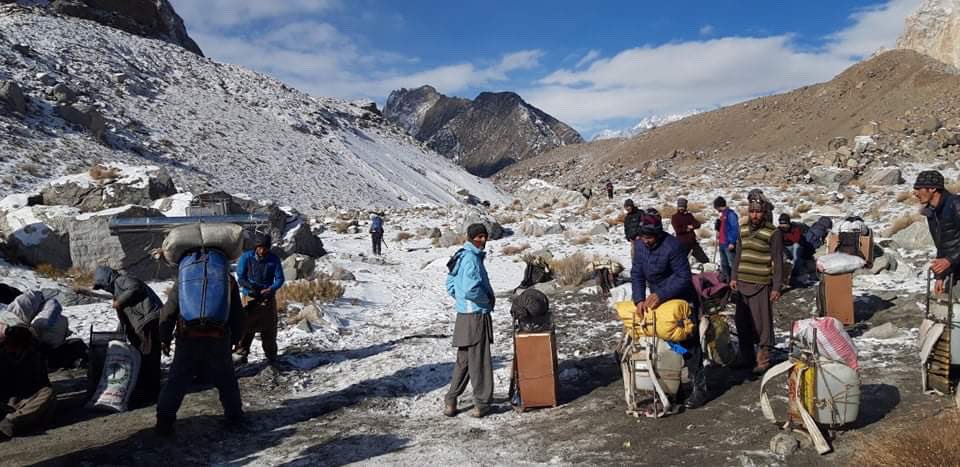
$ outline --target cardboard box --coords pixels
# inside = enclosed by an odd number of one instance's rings
[[[872,267],[874,258],[873,255],[874,245],[872,232],[868,235],[862,235],[860,239],[860,251],[866,262],[866,268]],[[839,238],[836,233],[831,232],[828,236],[827,241],[827,253],[834,253],[838,246]]]
[[[833,317],[837,319],[846,326],[853,325],[855,322],[854,304],[852,292],[853,288],[852,286],[853,276],[852,272],[844,274],[823,274],[820,283],[818,297],[820,304],[819,308],[823,316]]]
[[[517,377],[521,400],[520,411],[533,407],[556,407],[558,403],[557,358],[557,352],[554,332],[542,333],[518,333],[515,337],[515,356],[517,368]]]

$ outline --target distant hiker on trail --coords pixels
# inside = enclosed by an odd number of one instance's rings
[[[608,197],[609,200],[612,200],[614,195],[614,184],[609,179],[606,183],[605,187]]]
[[[632,296],[637,308],[636,313],[641,316],[654,310],[672,300],[683,300],[689,302],[693,308],[692,319],[693,323],[698,323],[696,306],[698,302],[693,285],[686,252],[678,240],[664,231],[660,217],[644,213],[639,238],[636,243],[631,272],[632,286]],[[692,391],[683,404],[691,409],[703,406],[709,399],[703,367],[702,355],[699,337],[699,332],[695,329],[690,337],[685,342],[675,342],[685,349],[684,359],[692,385]]]
[[[641,222],[641,217],[642,213],[637,209],[632,199],[627,199],[624,203],[624,227],[625,237],[631,246],[631,255],[633,254],[634,248],[634,241],[638,239]]]
[[[717,246],[721,260],[721,271],[725,279],[729,281],[732,276],[732,266],[736,253],[739,239],[740,227],[738,216],[735,211],[727,207],[727,201],[722,197],[717,197],[713,204],[716,211],[720,214],[720,218],[716,222],[715,229],[717,232]]]
[[[174,429],[174,424],[183,399],[195,377],[200,376],[214,385],[217,389],[226,420],[227,428],[241,430],[245,429],[241,395],[231,356],[231,345],[236,345],[243,334],[244,323],[239,286],[225,268],[229,284],[227,293],[229,298],[224,302],[229,309],[205,310],[207,316],[226,317],[226,323],[204,325],[186,322],[184,316],[189,312],[181,307],[206,302],[206,290],[196,289],[186,289],[189,293],[199,295],[188,300],[181,301],[180,283],[175,281],[161,316],[161,334],[164,352],[167,356],[176,330],[176,343],[173,360],[166,383],[163,388],[157,406],[156,432],[162,436],[172,436]]]
[[[921,171],[914,184],[914,196],[924,206],[923,213],[927,219],[928,227],[936,248],[936,257],[930,264],[930,268],[933,272],[936,280],[934,289],[936,293],[943,293],[946,289],[944,282],[950,275],[960,272],[960,197],[946,189],[943,176],[939,171]]]
[[[676,234],[677,239],[688,255],[692,253],[695,259],[702,264],[709,263],[710,260],[697,241],[696,229],[700,228],[701,224],[688,209],[688,201],[682,197],[677,200],[677,212],[671,218],[671,224]]]
[[[383,221],[382,217],[376,214],[372,214],[371,217],[370,228],[369,233],[371,234],[372,248],[373,255],[380,256],[382,252],[382,246],[384,231]]]
[[[766,221],[767,204],[760,200],[754,200],[749,203],[749,220],[741,227],[739,239],[736,249],[737,255],[730,283],[731,288],[737,292],[735,322],[739,339],[740,357],[739,367],[745,368],[753,367],[754,374],[761,375],[770,367],[770,360],[774,342],[772,304],[780,299],[783,273],[783,247],[782,232]],[[755,350],[755,346],[759,346],[759,351]]]
[[[28,327],[19,325],[7,327],[0,325],[0,442],[6,441],[15,436],[19,436],[42,430],[53,417],[56,401],[56,397],[48,376],[46,360],[41,351],[39,342]]]
[[[134,407],[152,404],[156,401],[160,390],[161,371],[160,367],[161,345],[159,334],[159,321],[163,303],[153,290],[139,279],[127,274],[116,271],[109,267],[101,266],[95,270],[93,289],[106,291],[113,295],[113,307],[116,311],[121,326],[131,345],[141,353],[141,363],[136,385],[131,400]]]
[[[493,341],[492,319],[490,315],[494,308],[496,299],[483,262],[485,258],[484,249],[489,235],[484,224],[471,224],[467,230],[468,241],[454,255],[447,264],[448,270],[446,285],[448,294],[455,299],[456,318],[452,345],[457,348],[457,357],[452,376],[450,387],[445,397],[444,415],[451,417],[458,414],[457,401],[470,381],[473,388],[474,408],[470,415],[477,418],[485,416],[489,411],[494,385],[490,345]]]
[[[585,205],[585,207],[590,207],[590,203],[592,196],[592,190],[589,186],[585,186],[580,191],[586,200]]]
[[[237,350],[237,363],[246,364],[255,333],[260,333],[261,344],[269,364],[275,364],[278,350],[277,343],[277,335],[278,315],[276,293],[283,285],[285,280],[281,261],[279,257],[270,251],[272,240],[270,236],[265,234],[258,234],[255,241],[255,249],[246,251],[240,258],[237,268],[237,279],[241,288],[245,319],[244,334]]]

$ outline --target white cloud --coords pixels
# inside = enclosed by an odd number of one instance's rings
[[[825,46],[816,51],[798,46],[791,35],[764,37],[730,37],[647,46],[624,50],[611,57],[594,61],[586,69],[557,69],[520,93],[533,104],[578,128],[589,128],[610,120],[680,112],[694,108],[709,108],[828,80],[866,55],[881,47],[893,45],[903,26],[905,18],[920,0],[891,0],[884,5],[857,11],[851,15],[852,25],[825,38]]]
[[[699,34],[702,36],[707,36],[712,35],[715,29],[713,25],[707,24],[702,26],[699,30]]]
[[[591,49],[576,63],[575,67],[580,68],[592,62],[601,56],[599,50]]]
[[[339,0],[170,0],[176,10],[187,22],[188,26],[202,28],[228,26],[287,16],[301,16],[319,13],[339,7]]]

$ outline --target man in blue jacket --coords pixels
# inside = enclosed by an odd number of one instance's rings
[[[446,284],[448,294],[455,299],[456,318],[452,345],[457,348],[457,358],[452,377],[450,388],[445,397],[444,415],[453,417],[457,414],[457,399],[465,390],[468,382],[472,383],[474,395],[474,409],[470,415],[479,418],[488,414],[493,392],[493,375],[490,345],[493,341],[492,320],[490,314],[495,304],[495,296],[483,263],[485,256],[484,248],[489,234],[484,224],[474,224],[467,227],[468,240],[448,263],[448,273]]]
[[[693,287],[691,274],[686,252],[677,239],[664,231],[660,217],[656,215],[643,214],[638,239],[635,244],[631,275],[632,283],[632,296],[637,308],[637,314],[641,316],[647,312],[670,300],[679,299],[690,302],[693,310],[691,318],[694,323],[698,323],[697,308],[698,301]],[[688,409],[700,408],[709,400],[703,368],[702,355],[699,339],[699,332],[695,329],[690,338],[683,342],[677,343],[687,351],[684,355],[685,362],[692,385],[691,395],[683,403]],[[650,294],[646,294],[649,287]]]
[[[736,256],[736,246],[739,239],[740,226],[737,213],[733,210],[727,207],[727,201],[722,197],[717,197],[714,201],[714,208],[720,214],[720,218],[716,222],[715,229],[717,232],[717,243],[721,259],[721,272],[728,282],[732,274],[732,265]]]
[[[242,254],[237,267],[237,274],[245,309],[245,333],[238,347],[236,362],[242,364],[246,363],[255,334],[259,331],[264,353],[269,363],[274,365],[277,355],[277,313],[276,294],[284,282],[282,263],[278,256],[270,252],[271,242],[270,235],[260,234],[256,237],[255,248]]]

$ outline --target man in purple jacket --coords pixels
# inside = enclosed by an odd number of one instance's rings
[[[676,238],[664,232],[661,217],[654,215],[642,214],[639,240],[635,241],[635,249],[631,271],[633,299],[637,307],[637,314],[641,316],[647,312],[670,300],[681,299],[690,302],[693,310],[691,318],[694,323],[698,323],[696,294],[693,285],[686,251]],[[703,406],[709,399],[703,367],[702,354],[699,339],[699,332],[695,329],[690,338],[683,342],[676,343],[685,349],[684,359],[692,385],[692,391],[683,404],[688,408],[693,409]],[[646,294],[649,287],[650,295]]]

